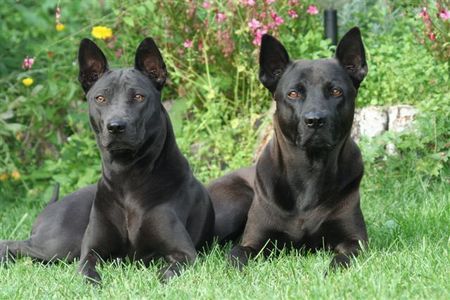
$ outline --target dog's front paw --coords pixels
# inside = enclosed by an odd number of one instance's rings
[[[99,274],[96,270],[95,268],[86,268],[88,267],[84,268],[80,272],[85,278],[87,282],[96,286],[101,284],[101,278]]]
[[[330,271],[331,270],[335,270],[341,268],[348,268],[350,265],[350,258],[347,256],[343,254],[338,254],[334,256],[329,266]]]
[[[232,265],[239,270],[242,270],[244,266],[246,266],[250,257],[253,252],[251,248],[238,245],[237,245],[232,248],[232,249],[229,255],[229,260],[231,264]]]
[[[94,271],[86,275],[86,278],[87,282],[95,286],[97,286],[101,284],[101,278],[98,272]]]
[[[159,272],[158,277],[162,283],[166,283],[171,279],[176,276],[180,275],[181,271],[179,267],[176,265],[170,265],[170,266],[160,269]]]

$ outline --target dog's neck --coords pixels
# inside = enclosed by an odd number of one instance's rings
[[[148,138],[130,160],[125,163],[117,160],[106,151],[101,152],[102,160],[102,179],[107,186],[114,189],[118,185],[130,184],[135,185],[146,184],[150,185],[149,181],[155,176],[160,177],[166,172],[159,172],[165,168],[176,168],[186,163],[176,143],[173,129],[168,114],[161,104],[161,120],[164,130],[161,130],[156,136],[152,136]]]
[[[346,144],[349,137],[347,134],[333,149],[309,151],[301,148],[284,136],[276,117],[274,117],[274,135],[257,164],[258,172],[267,172],[265,175],[260,177],[259,187],[266,196],[274,201],[281,207],[285,209],[291,210],[295,207],[301,210],[307,210],[319,206],[321,201],[330,197],[329,192],[339,190],[339,187],[331,186],[331,183],[335,184],[340,181],[338,177],[340,158],[342,151]]]

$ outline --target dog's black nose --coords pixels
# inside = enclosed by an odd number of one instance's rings
[[[120,121],[116,120],[108,123],[107,126],[108,132],[112,134],[117,134],[125,132],[126,124],[124,121]]]
[[[316,112],[309,112],[304,115],[304,121],[307,127],[317,129],[315,128],[320,128],[324,126],[326,122],[326,118],[324,113]]]

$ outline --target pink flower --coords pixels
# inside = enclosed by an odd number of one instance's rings
[[[252,42],[254,45],[259,46],[261,45],[262,37],[266,32],[267,34],[267,29],[263,28],[259,28],[261,29],[257,29],[254,34],[254,38]]]
[[[421,17],[425,20],[428,20],[430,17],[427,11],[427,8],[425,7],[423,7],[420,12],[419,15]]]
[[[309,6],[306,12],[311,15],[317,15],[319,12],[318,8],[314,5],[309,5]]]
[[[35,61],[35,59],[33,58],[29,58],[27,55],[26,58],[25,57],[22,64],[22,68],[26,70],[30,70],[32,67]]]
[[[294,18],[298,18],[298,15],[296,11],[294,10],[290,10],[289,9],[288,14],[290,17],[296,19]]]
[[[211,8],[211,5],[209,1],[204,1],[202,5],[203,8],[207,10]]]
[[[436,39],[436,35],[432,32],[431,31],[428,35],[428,36],[431,41],[435,41]]]
[[[227,17],[226,16],[224,13],[218,12],[216,14],[216,21],[219,23],[221,23],[225,21]]]
[[[277,0],[266,0],[266,4],[270,5],[271,4],[275,2]]]
[[[193,41],[188,39],[186,39],[183,44],[184,47],[187,48],[192,48],[193,44]]]
[[[254,31],[255,30],[261,27],[261,23],[257,20],[254,17],[249,23],[248,21],[248,25],[250,29]]]
[[[274,12],[271,12],[271,16],[274,22],[275,27],[279,26],[284,23],[284,22],[283,18],[282,18]]]
[[[450,19],[450,11],[446,9],[442,9],[439,13],[439,17],[443,20],[445,21],[449,19]]]
[[[254,6],[256,2],[254,1],[256,0],[241,0],[241,3],[247,6]]]

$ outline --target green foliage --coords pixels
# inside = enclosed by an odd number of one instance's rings
[[[91,140],[89,145],[96,155],[96,149],[91,141],[92,137],[89,130],[80,130],[81,126],[87,126],[88,118],[82,92],[77,81],[76,52],[76,48],[81,38],[80,29],[85,36],[91,27],[89,20],[97,18],[99,10],[106,18],[109,12],[107,7],[100,7],[97,1],[70,2],[64,5],[64,12],[61,20],[65,25],[64,32],[55,31],[55,1],[45,1],[37,3],[31,1],[8,1],[0,9],[0,50],[0,86],[3,98],[0,104],[0,164],[0,177],[7,177],[7,180],[0,181],[0,191],[6,195],[13,195],[19,186],[28,190],[43,185],[48,186],[51,179],[59,173],[59,179],[65,176],[64,167],[50,170],[48,166],[54,164],[64,156],[65,148],[70,147],[66,142],[70,136],[75,135],[86,141]],[[73,177],[85,177],[84,173],[93,168],[98,169],[98,160],[92,166],[88,156],[82,156],[68,173]],[[35,62],[31,70],[21,70],[22,61],[26,56],[35,58]],[[34,83],[29,87],[24,86],[21,81],[26,77],[33,77]],[[20,173],[20,179],[14,180],[11,175],[14,171]],[[63,186],[65,192],[72,190],[75,186]],[[20,199],[21,192],[16,195],[5,199]],[[84,149],[77,149],[81,153],[87,153]],[[71,164],[64,164],[68,169]]]
[[[449,144],[450,82],[449,61],[439,61],[439,56],[434,55],[437,48],[429,47],[429,42],[425,43],[422,36],[423,20],[418,16],[422,3],[415,1],[388,1],[374,0],[368,1],[354,0],[344,6],[341,12],[341,28],[342,32],[355,25],[359,25],[362,29],[368,60],[369,72],[359,91],[357,106],[375,105],[412,104],[418,107],[420,111],[414,130],[400,134],[387,133],[380,137],[362,141],[365,161],[371,164],[377,164],[390,171],[401,173],[411,169],[423,176],[438,176],[442,174],[449,176]],[[387,145],[395,145],[398,155],[389,158],[385,150]],[[446,40],[441,38],[434,42],[444,44]],[[442,35],[448,34],[448,30],[442,32]]]
[[[448,93],[449,80],[448,63],[437,63],[429,54],[426,49],[419,44],[411,33],[405,33],[401,35],[382,35],[377,37],[377,39],[369,37],[365,42],[368,54],[369,68],[369,75],[361,87],[359,97],[358,104],[364,106],[368,104],[375,105],[385,105],[397,103],[410,104],[414,104],[418,105],[429,100],[430,96],[434,94],[443,94]],[[403,26],[404,29],[409,27]]]
[[[178,1],[160,2],[128,0],[119,2],[90,1],[61,3],[61,21],[66,28],[59,32],[55,30],[55,4],[52,0],[36,4],[8,0],[8,5],[0,7],[1,25],[0,86],[4,92],[5,100],[0,103],[0,189],[13,195],[17,188],[42,189],[55,180],[62,183],[64,193],[99,179],[100,163],[93,136],[88,127],[87,106],[77,80],[76,52],[79,39],[90,35],[92,27],[98,25],[112,27],[113,38],[105,41],[95,40],[105,52],[112,67],[132,65],[134,61],[134,49],[144,36],[153,36],[162,50],[169,70],[169,80],[162,97],[175,103],[170,112],[181,149],[188,157],[196,174],[202,181],[207,181],[225,172],[251,163],[257,139],[257,124],[264,118],[271,101],[270,96],[258,81],[258,56],[257,31],[249,27],[249,22],[254,18],[260,21],[260,29],[270,26],[270,32],[282,40],[293,58],[310,59],[331,57],[333,49],[322,37],[322,20],[320,15],[307,15],[306,10],[309,3],[301,1],[292,8],[288,2],[278,1],[270,5],[260,1],[254,6],[247,6],[239,2],[210,1],[210,9],[202,8],[203,1]],[[339,11],[341,19],[341,33],[356,24],[362,28],[369,61],[369,74],[360,90],[358,105],[405,103],[417,104],[426,112],[445,104],[443,98],[448,96],[449,77],[448,63],[436,61],[417,39],[413,29],[419,26],[421,21],[412,14],[419,8],[402,2],[368,1],[354,0]],[[407,135],[400,137],[384,137],[385,141],[380,141],[379,150],[388,142],[394,141],[402,155],[413,153],[422,157],[432,157],[421,168],[424,172],[431,167],[430,175],[444,170],[446,154],[436,161],[437,153],[447,153],[445,144],[447,123],[440,124],[444,110],[433,110],[437,121],[434,135],[429,135],[425,127],[421,138],[408,140]],[[30,71],[19,70],[24,56],[35,57],[35,63]],[[28,88],[20,82],[26,77],[32,77],[35,83]],[[273,12],[284,19],[282,24],[274,25]],[[291,8],[297,12],[299,18],[290,18],[288,12]],[[381,152],[372,147],[373,157],[380,157]],[[12,177],[14,171],[21,175],[17,180]],[[223,13],[224,19],[218,22],[218,13]],[[434,142],[426,139],[434,136]],[[19,199],[13,196],[4,199]],[[437,162],[432,168],[430,162]]]

